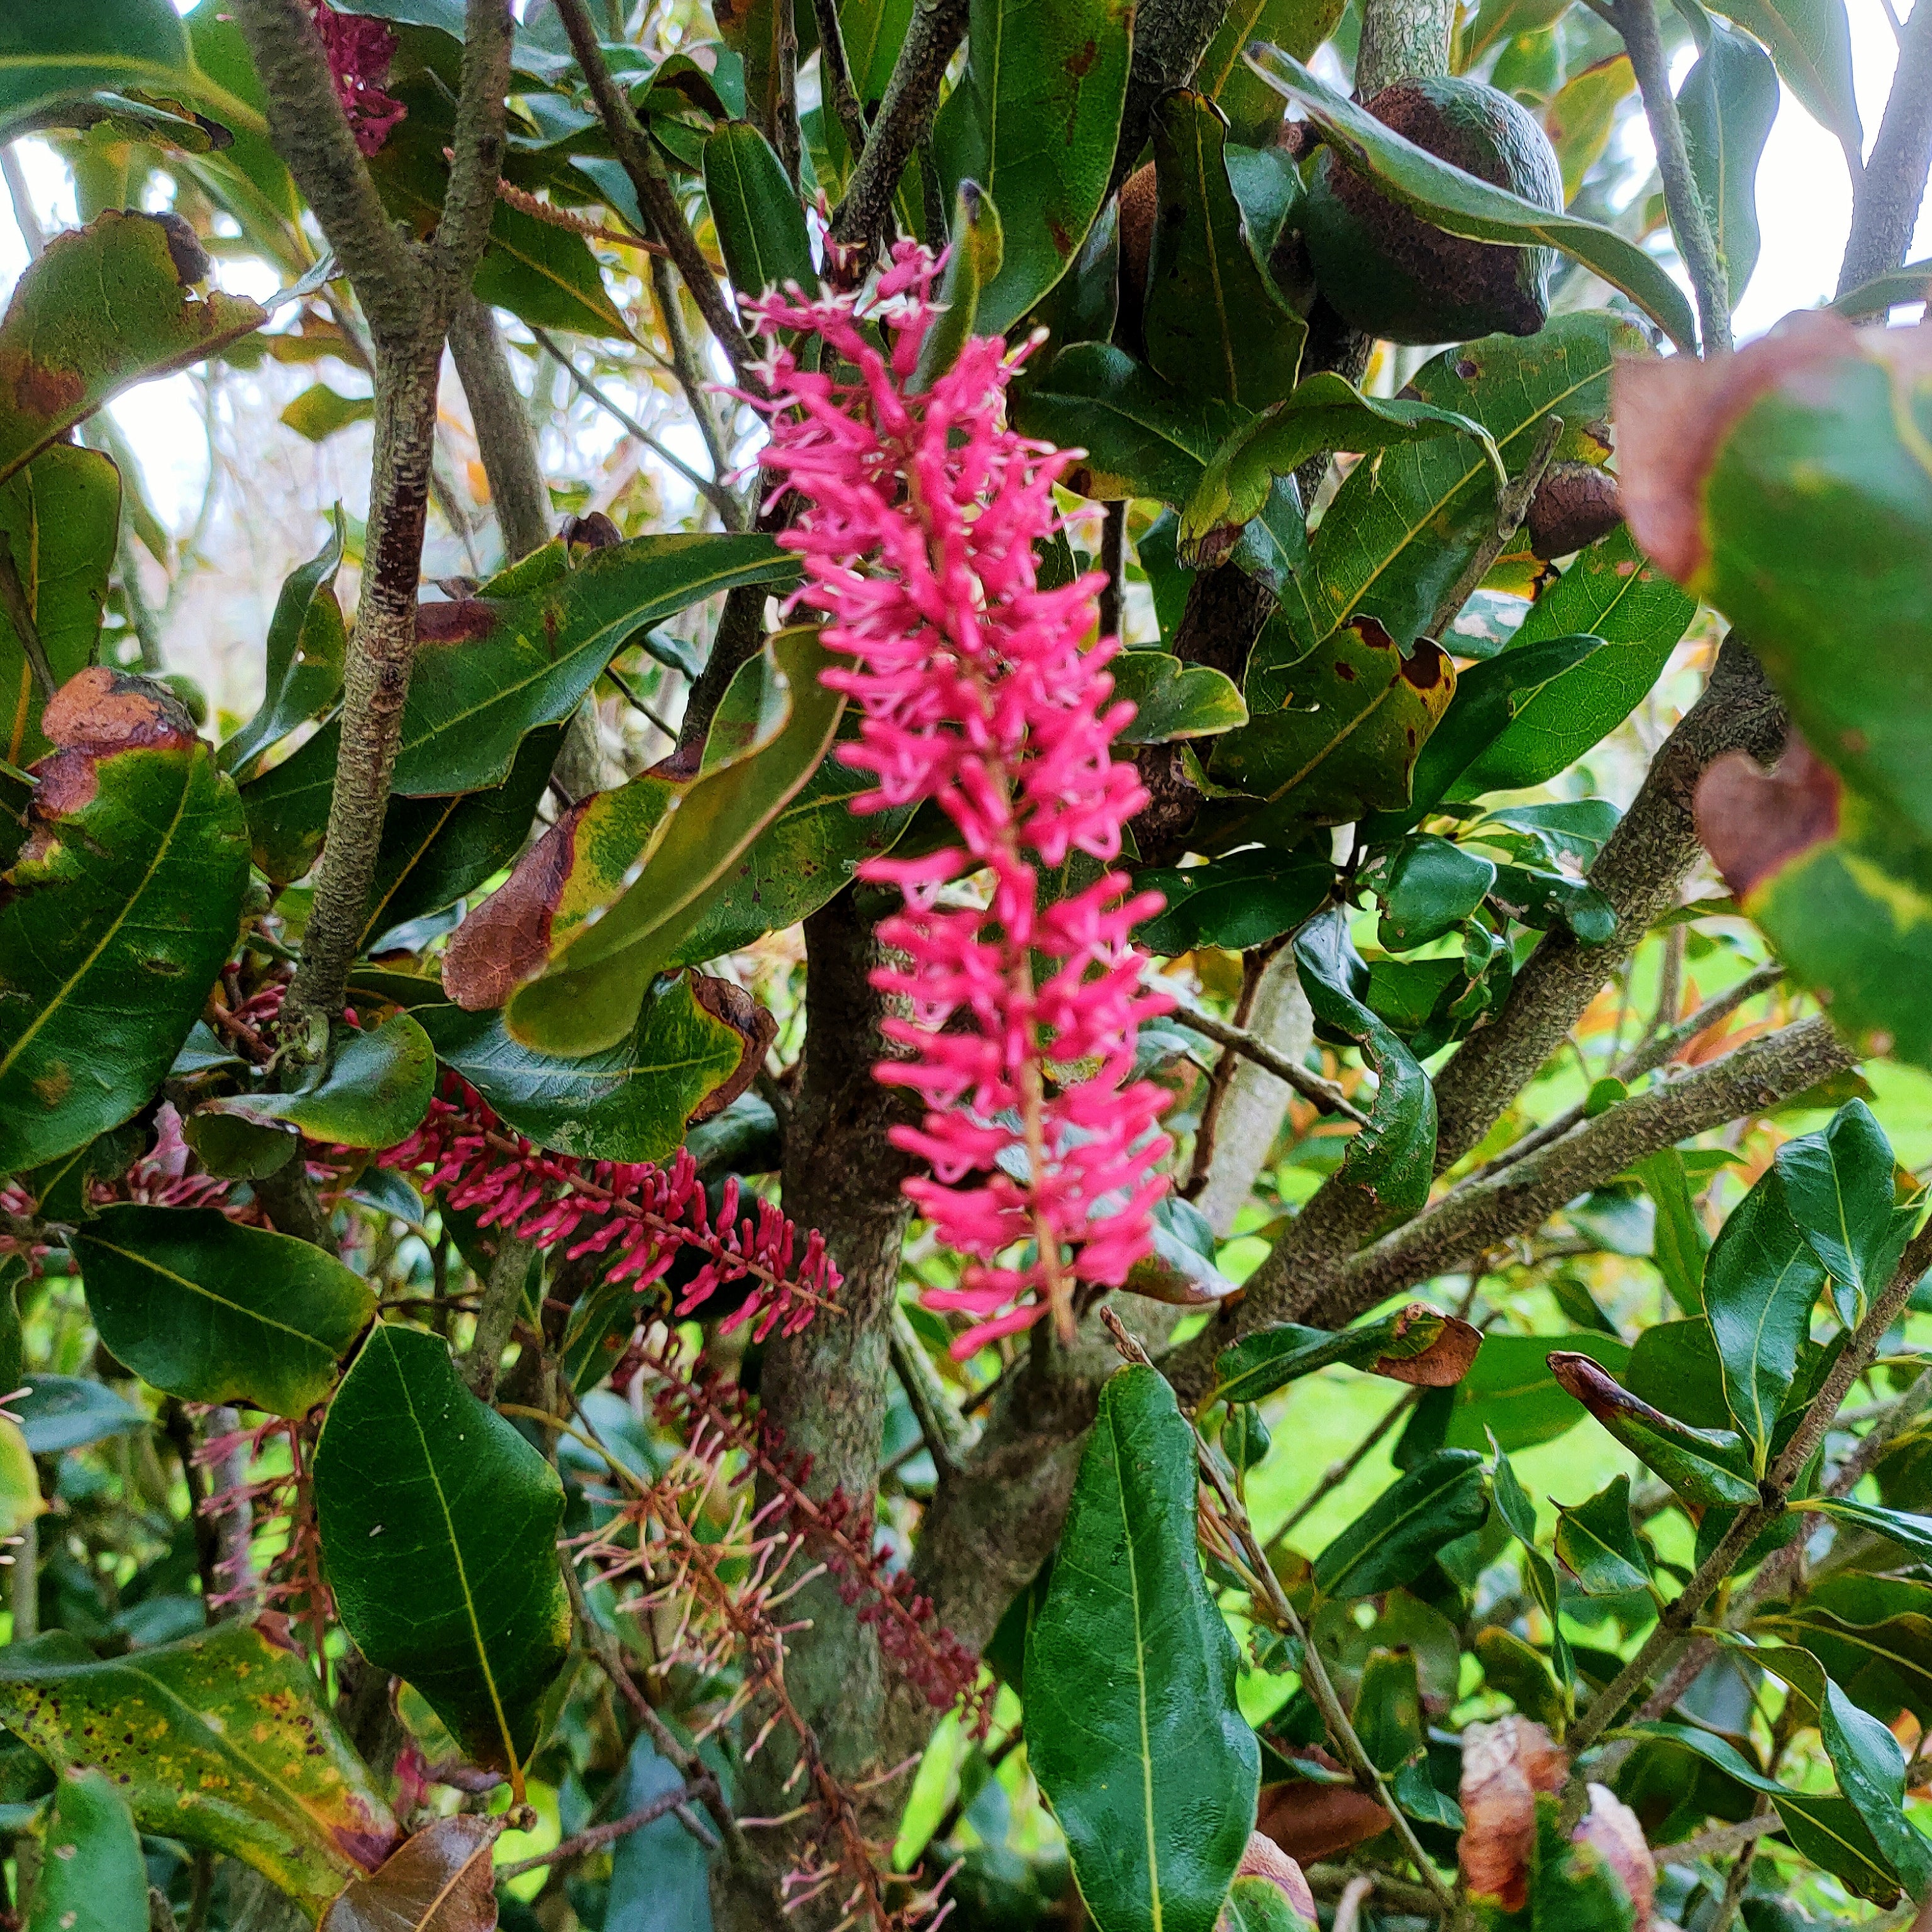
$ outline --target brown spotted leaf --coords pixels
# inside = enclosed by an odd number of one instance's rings
[[[492,1932],[498,1921],[491,1868],[494,1844],[502,1827],[500,1820],[460,1814],[437,1820],[406,1840],[373,1875],[352,1880],[322,1918],[320,1932]]]
[[[159,1087],[236,940],[248,868],[247,838],[238,796],[176,700],[157,683],[96,666],[70,679],[46,705],[40,728],[56,748],[37,762],[25,844],[0,881],[0,1174],[43,1163],[74,1150],[135,1114]]]
[[[57,236],[16,284],[0,328],[0,482],[121,390],[135,382],[188,366],[262,326],[267,313],[254,302],[214,291],[201,297],[181,280],[166,225],[155,216],[109,210],[84,229]]]
[[[0,1652],[0,1720],[58,1769],[89,1765],[107,1773],[142,1832],[225,1852],[252,1866],[315,1913],[356,1876],[378,1868],[397,1844],[397,1826],[362,1764],[317,1699],[313,1671],[285,1642],[276,1619],[251,1625],[226,1623],[184,1640],[99,1661],[79,1639],[61,1631]]]

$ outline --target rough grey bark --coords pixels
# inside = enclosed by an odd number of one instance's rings
[[[1840,270],[1838,292],[1841,295],[1904,263],[1932,171],[1932,10],[1916,6],[1904,29],[1893,86],[1868,163],[1855,185],[1853,226]]]
[[[494,314],[472,293],[459,302],[448,332],[450,350],[467,400],[506,556],[515,560],[541,548],[554,534],[551,505],[524,400],[514,382]]]

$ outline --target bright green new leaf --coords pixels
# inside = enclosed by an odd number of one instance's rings
[[[1732,305],[1741,300],[1756,264],[1760,248],[1756,176],[1778,107],[1780,89],[1772,59],[1754,40],[1702,14],[1701,9],[1690,16],[1701,44],[1700,57],[1677,92],[1678,106],[1692,173],[1725,269]]]
[[[1439,1450],[1409,1470],[1365,1510],[1315,1558],[1312,1575],[1316,1590],[1324,1598],[1339,1599],[1370,1596],[1408,1582],[1422,1574],[1443,1546],[1481,1526],[1488,1517],[1489,1498],[1481,1458],[1472,1450]]]
[[[30,837],[0,890],[0,1174],[40,1165],[85,1145],[145,1106],[166,1075],[236,938],[248,861],[238,798],[182,710],[156,686],[95,668],[69,682],[42,721],[62,751],[59,778],[44,781],[29,808]]]
[[[180,279],[163,224],[148,214],[108,211],[85,228],[58,234],[16,282],[0,327],[0,388],[10,406],[0,417],[0,482],[120,391],[136,382],[190,365],[262,324],[267,313],[254,302],[215,290],[201,298]],[[8,74],[7,50],[0,42],[0,86]],[[42,10],[58,20],[65,8]]]
[[[1194,1438],[1167,1382],[1151,1368],[1125,1366],[1108,1379],[1084,1450],[1046,1596],[1028,1633],[1025,1659],[1030,1765],[1065,1833],[1082,1892],[1096,1921],[1112,1932],[1211,1932],[1248,1838],[1259,1780],[1259,1749],[1235,1701],[1239,1653],[1202,1576],[1196,1550],[1196,1476]]]
[[[295,1127],[310,1139],[358,1148],[386,1148],[408,1136],[427,1112],[435,1083],[435,1052],[423,1029],[408,1013],[395,1013],[373,1028],[338,1028],[332,1058],[314,1085],[287,1091],[266,1090],[214,1100],[205,1103],[204,1111],[260,1124],[280,1123]]]
[[[50,1508],[41,1495],[37,1469],[20,1425],[0,1418],[0,1538],[15,1535]],[[14,1291],[11,1286],[0,1280],[0,1291],[10,1303]]]
[[[1304,379],[1286,398],[1270,406],[1216,450],[1183,513],[1178,546],[1182,561],[1195,568],[1216,560],[1232,542],[1235,532],[1262,510],[1274,478],[1291,476],[1318,452],[1338,450],[1370,454],[1405,443],[1459,434],[1471,436],[1501,471],[1501,460],[1489,430],[1473,418],[1422,401],[1367,397],[1337,373],[1321,370]]]
[[[1258,254],[1230,180],[1224,150],[1228,129],[1220,112],[1203,94],[1177,88],[1163,94],[1154,106],[1151,130],[1157,190],[1142,319],[1148,363],[1181,394],[1256,410],[1281,402],[1294,386],[1306,325],[1288,304]]]
[[[1815,1256],[1846,1296],[1845,1319],[1850,1324],[1861,1319],[1870,1300],[1885,1288],[1916,1219],[1916,1210],[1899,1210],[1894,1189],[1894,1158],[1890,1143],[1863,1100],[1854,1099],[1841,1108],[1823,1131],[1792,1139],[1778,1148],[1774,1161],[1788,1208]]]
[[[1754,1469],[1761,1475],[1768,1464],[1773,1432],[1797,1370],[1798,1351],[1809,1334],[1811,1313],[1826,1281],[1826,1269],[1792,1218],[1776,1168],[1763,1176],[1728,1217],[1705,1262],[1702,1299],[1714,1340],[1732,1419],[1753,1447]]]
[[[327,382],[317,381],[301,392],[282,410],[278,419],[307,441],[318,444],[352,424],[372,419],[374,413],[374,396],[346,396]]]
[[[746,1043],[739,1033],[695,1002],[687,976],[654,980],[642,1002],[633,1034],[615,1048],[579,1058],[558,1058],[519,1044],[505,1031],[501,1013],[437,1004],[415,1012],[444,1064],[462,1076],[511,1126],[540,1144],[582,1159],[665,1162],[682,1142],[686,1120],[738,1067]]]
[[[1426,1203],[1432,1178],[1437,1126],[1436,1099],[1427,1076],[1405,1044],[1364,1003],[1355,985],[1355,969],[1362,964],[1348,940],[1346,909],[1338,908],[1304,926],[1293,943],[1304,992],[1317,1019],[1354,1038],[1379,1080],[1367,1124],[1352,1138],[1339,1174],[1371,1197],[1382,1219],[1414,1214]]]
[[[1215,735],[1246,723],[1249,714],[1233,681],[1210,666],[1187,664],[1158,650],[1133,650],[1120,652],[1108,666],[1115,698],[1130,700],[1136,706],[1135,716],[1120,734],[1118,742],[1127,744],[1150,744]]]
[[[346,632],[332,586],[343,556],[345,531],[340,505],[335,506],[330,533],[317,555],[291,572],[282,586],[266,639],[266,691],[256,714],[220,746],[218,761],[224,770],[244,776],[256,758],[334,701],[340,691],[346,652]]]
[[[586,921],[568,944],[554,950],[548,970],[511,994],[505,1013],[510,1036],[546,1052],[571,1057],[603,1051],[630,1034],[650,977],[668,962],[705,916],[709,891],[805,784],[833,742],[844,701],[819,682],[824,655],[815,628],[800,626],[780,633],[770,647],[790,695],[790,717],[777,735],[750,755],[713,767],[682,792],[652,843],[622,881],[622,894],[595,922]],[[704,755],[707,765],[727,712],[722,709]]]
[[[47,1825],[40,1873],[27,1908],[26,1932],[128,1932],[148,1917],[147,1874],[139,1839],[128,1806],[110,1778],[97,1769],[72,1766],[59,1777]]]
[[[1316,1924],[1297,1910],[1279,1886],[1262,1876],[1237,1877],[1217,1924],[1217,1932],[1319,1932]]]
[[[1588,1502],[1575,1506],[1558,1505],[1556,1553],[1587,1594],[1616,1594],[1651,1587],[1650,1562],[1638,1538],[1630,1513],[1629,1478],[1622,1474]]]
[[[58,1771],[90,1766],[106,1775],[142,1832],[225,1852],[254,1868],[316,1915],[350,1878],[379,1866],[398,1840],[397,1826],[368,1772],[318,1698],[314,1675],[304,1659],[256,1627],[230,1621],[188,1639],[99,1661],[80,1639],[60,1630],[0,1652],[0,1718]]]
[[[378,1323],[352,1362],[328,1410],[311,1466],[324,1556],[341,1623],[372,1665],[402,1677],[420,1692],[478,1762],[519,1778],[536,1742],[538,1702],[568,1654],[571,1621],[555,1549],[565,1499],[556,1473],[516,1430],[464,1386],[442,1339],[392,1323]]]
[[[949,204],[964,182],[975,182],[999,208],[1004,241],[1000,270],[980,296],[978,332],[1001,334],[1026,314],[1069,271],[1105,199],[1120,130],[1132,49],[1132,9],[1123,0],[971,0],[965,70],[933,124],[932,153]]]
[[[105,598],[116,554],[122,489],[112,460],[98,452],[61,443],[49,448],[0,487],[0,533],[34,617],[35,628],[57,687],[92,663],[98,646]],[[18,767],[50,748],[38,728],[44,694],[4,611],[0,611],[0,758]]]
[[[107,1348],[152,1386],[184,1400],[207,1403],[240,1402],[274,1414],[299,1418],[329,1394],[338,1363],[376,1312],[375,1297],[368,1282],[322,1248],[269,1230],[238,1225],[213,1208],[184,1209],[122,1204],[111,1206],[76,1232],[73,1241],[94,1324]]]
[[[818,281],[802,210],[778,155],[757,126],[734,121],[719,127],[704,145],[704,176],[706,192],[731,284],[743,299],[795,284],[810,293]]]
[[[1588,175],[1604,153],[1615,128],[1618,109],[1636,88],[1634,70],[1628,52],[1620,52],[1595,62],[1569,76],[1544,110],[1543,122],[1561,164],[1566,206],[1575,200]]]

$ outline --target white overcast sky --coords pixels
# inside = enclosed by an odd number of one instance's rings
[[[1759,265],[1736,316],[1740,340],[1761,334],[1792,310],[1813,305],[1831,296],[1850,220],[1851,191],[1839,146],[1786,92],[1758,177],[1757,194],[1763,247]],[[205,444],[185,375],[147,385],[116,402],[114,411],[141,458],[152,499],[159,512],[178,530],[192,514],[205,476]],[[1896,58],[1896,40],[1880,0],[1848,0],[1858,92],[1868,147],[1879,125]],[[75,210],[60,166],[46,149],[30,140],[20,145],[22,160],[44,224],[71,224]],[[0,194],[0,287],[9,287],[26,262],[26,250],[6,196]],[[260,297],[272,286],[272,278],[248,276],[231,266],[222,272],[228,286]],[[1932,206],[1922,210],[1910,260],[1932,256]]]

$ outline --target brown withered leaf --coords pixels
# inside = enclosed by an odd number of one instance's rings
[[[744,1044],[739,1065],[724,1084],[709,1094],[689,1118],[694,1124],[709,1119],[730,1105],[752,1085],[778,1030],[776,1017],[744,989],[728,980],[693,973],[689,976],[690,989],[698,1005],[739,1034]]]
[[[56,748],[35,764],[37,787],[30,808],[33,818],[46,826],[80,812],[94,798],[98,788],[97,762],[119,752],[138,748],[184,748],[192,746],[196,735],[192,718],[171,692],[152,680],[96,665],[80,671],[48,700],[40,722],[40,731]]]
[[[1816,757],[1802,737],[1792,730],[1775,769],[1768,772],[1746,752],[1732,751],[1713,762],[1699,781],[1694,799],[1699,837],[1732,892],[1741,901],[1760,882],[1815,845],[1834,838],[1839,830],[1841,786],[1837,775]]]
[[[1317,1921],[1317,1910],[1310,1888],[1300,1864],[1262,1831],[1252,1834],[1238,1867],[1237,1877],[1257,1877],[1267,1880],[1281,1892],[1292,1907],[1312,1922]]]
[[[1702,509],[1702,482],[1728,430],[1765,393],[1810,364],[1858,350],[1862,331],[1828,310],[1803,314],[1737,353],[1700,362],[1687,356],[1619,361],[1612,373],[1612,394],[1624,516],[1640,546],[1671,577],[1688,585],[1706,561]]]
[[[1540,560],[1550,560],[1578,551],[1610,533],[1622,520],[1622,506],[1617,478],[1607,470],[1586,462],[1552,465],[1534,491],[1525,520],[1532,555]]]
[[[492,1932],[497,1923],[491,1852],[502,1827],[499,1820],[466,1814],[438,1820],[410,1838],[371,1876],[353,1881],[334,1899],[322,1921],[318,1932]]]
[[[1378,1802],[1347,1784],[1317,1784],[1296,1779],[1263,1786],[1259,1795],[1256,1829],[1301,1867],[1339,1854],[1381,1835],[1392,1823],[1390,1814]],[[1317,1746],[1282,1754],[1309,1762],[1330,1773],[1342,1769],[1338,1762]]]
[[[577,828],[593,800],[586,798],[562,813],[516,864],[508,880],[464,920],[446,949],[441,974],[444,990],[466,1012],[500,1007],[515,989],[541,971],[548,958],[554,910],[573,864]]]
[[[1472,1724],[1464,1736],[1460,1798],[1466,1821],[1458,1855],[1469,1892],[1478,1898],[1496,1899],[1506,1912],[1520,1912],[1526,1904],[1531,1860],[1536,1837],[1535,1796],[1559,1790],[1568,1772],[1568,1758],[1542,1725],[1514,1714],[1489,1724]]]
[[[1657,1872],[1655,1862],[1636,1814],[1606,1787],[1594,1782],[1588,1786],[1590,1808],[1572,1835],[1575,1842],[1594,1847],[1616,1875],[1633,1904],[1633,1932],[1650,1932],[1654,1922]]]
[[[1442,1324],[1432,1340],[1418,1352],[1406,1355],[1399,1352],[1381,1357],[1372,1365],[1373,1373],[1411,1385],[1427,1388],[1450,1387],[1460,1382],[1469,1370],[1482,1344],[1481,1331],[1459,1317],[1443,1315],[1427,1304],[1411,1303],[1402,1312],[1399,1325],[1421,1321]]]

